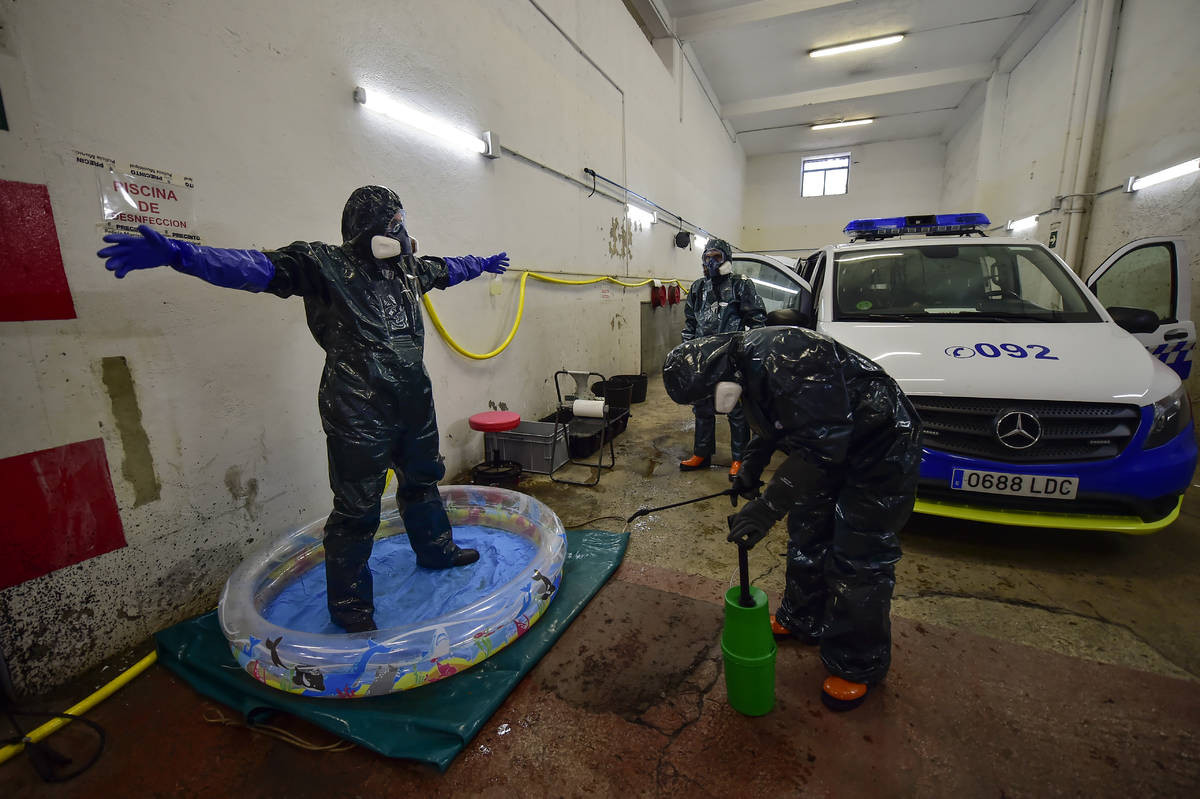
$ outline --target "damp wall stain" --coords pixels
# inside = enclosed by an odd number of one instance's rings
[[[157,477],[147,434],[142,423],[142,417],[132,377],[125,356],[104,357],[101,361],[101,377],[109,398],[123,452],[122,475],[135,491],[134,508],[158,500],[161,492],[161,485]]]
[[[632,225],[628,217],[614,217],[611,222],[609,234],[609,256],[616,258],[632,258]]]
[[[125,648],[138,646],[155,631],[214,607],[227,575],[241,562],[246,549],[237,542],[212,542],[204,535],[181,548],[176,536],[171,541],[155,542],[145,549],[125,548],[108,556],[111,560],[104,569],[90,573],[88,581],[69,578],[69,568],[5,591],[0,597],[0,648],[5,654],[13,684],[19,696],[36,696],[64,683]],[[145,579],[130,579],[139,574]]]
[[[250,520],[256,520],[262,508],[262,504],[258,500],[259,487],[257,478],[251,478],[242,483],[241,467],[231,466],[225,471],[224,482],[226,487],[233,499],[241,503]]]

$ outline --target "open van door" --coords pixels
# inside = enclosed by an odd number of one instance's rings
[[[732,272],[748,277],[755,285],[756,291],[763,303],[767,312],[783,308],[797,307],[798,300],[808,289],[808,284],[797,276],[795,271],[765,257],[736,252],[731,260]]]
[[[1180,238],[1156,237],[1136,240],[1125,245],[1108,257],[1085,282],[1106,309],[1117,308],[1118,312],[1109,311],[1120,324],[1120,312],[1134,310],[1151,311],[1158,319],[1157,327],[1149,324],[1133,333],[1151,354],[1172,368],[1185,380],[1189,377],[1196,338],[1195,324],[1190,318],[1190,276],[1183,242]]]

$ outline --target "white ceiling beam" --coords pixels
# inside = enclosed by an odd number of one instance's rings
[[[789,94],[754,99],[723,105],[723,117],[733,118],[800,107],[927,88],[942,85],[976,81],[988,78],[995,69],[995,62],[987,62],[916,73],[912,74],[820,88]]]
[[[997,72],[1010,73],[1050,30],[1074,3],[1074,0],[1038,0],[1037,4],[1026,14],[1025,18],[1002,48],[998,61]]]
[[[630,4],[636,11],[652,37],[656,39],[671,36],[671,17],[655,0],[630,0]]]
[[[729,8],[677,17],[675,21],[675,34],[682,39],[689,39],[708,33],[725,30],[741,25],[843,4],[850,0],[757,0]]]

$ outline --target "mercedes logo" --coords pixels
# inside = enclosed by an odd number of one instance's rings
[[[974,349],[970,347],[960,346],[954,346],[946,348],[945,353],[952,358],[969,358],[974,357],[976,353]]]
[[[995,433],[999,441],[1004,445],[1015,450],[1022,450],[1030,448],[1039,441],[1042,433],[1042,427],[1037,417],[1027,411],[1010,411],[999,416],[996,420],[994,426]]]

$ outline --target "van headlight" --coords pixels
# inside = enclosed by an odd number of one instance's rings
[[[1185,388],[1181,386],[1164,398],[1154,403],[1152,427],[1143,447],[1149,449],[1165,444],[1189,426],[1192,418],[1190,404]]]

